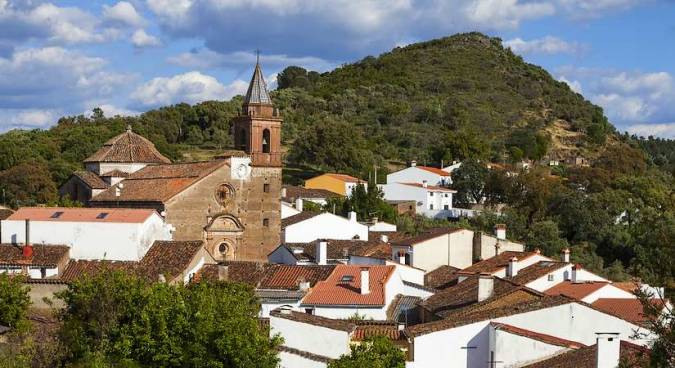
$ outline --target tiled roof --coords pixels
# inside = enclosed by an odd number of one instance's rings
[[[173,164],[150,165],[129,175],[127,179],[111,187],[93,198],[90,202],[162,202],[167,201],[187,188],[200,179],[210,174],[219,168],[227,164],[227,160],[211,160],[213,161]],[[119,187],[120,196],[116,195]]]
[[[427,310],[437,315],[442,316],[448,314],[457,309],[463,308],[478,303],[478,276],[474,276],[468,278],[460,283],[442,290],[423,301],[420,305]],[[493,278],[494,282],[493,293],[491,298],[495,298],[519,289],[519,286],[511,282],[498,278]]]
[[[258,298],[264,301],[277,303],[282,302],[293,302],[298,301],[303,298],[306,293],[305,291],[293,290],[264,290],[256,289],[255,294]]]
[[[83,171],[75,171],[72,175],[77,177],[85,184],[92,189],[106,189],[110,186],[104,180],[93,172],[87,171],[81,170]]]
[[[597,368],[597,344],[591,346],[569,351],[555,356],[551,358],[528,365],[522,368]],[[624,361],[627,367],[636,367],[647,366],[644,364],[648,361],[650,353],[649,349],[624,341],[620,341],[620,356],[623,363]]]
[[[340,180],[344,182],[353,183],[366,183],[366,181],[360,179],[349,175],[344,174],[330,173],[326,173],[325,175],[329,176],[336,179]]]
[[[8,208],[4,208],[0,206],[0,220],[4,220],[6,219],[14,213],[14,211]]]
[[[335,266],[330,265],[326,266],[322,266],[312,265],[308,266],[286,265],[272,265],[268,270],[265,275],[259,283],[257,288],[264,289],[276,289],[297,290],[300,282],[309,282],[310,286],[314,286],[317,282],[322,281],[329,277]]]
[[[585,344],[565,339],[524,329],[503,323],[493,322],[491,324],[495,329],[504,331],[513,334],[529,338],[535,340],[543,342],[550,345],[554,345],[574,349],[578,349],[586,346]]]
[[[639,289],[640,285],[639,281],[627,281],[623,282],[613,282],[612,285],[618,288],[628,292],[630,293],[634,293]]]
[[[268,270],[274,265],[268,263],[249,261],[221,261],[220,266],[226,266],[226,273],[227,281],[247,284],[256,287],[266,275]],[[202,268],[195,277],[199,280],[217,281],[219,278],[219,265],[215,264],[210,264],[202,266]]]
[[[0,244],[0,265],[5,266],[13,266],[26,265],[35,266],[56,267],[69,253],[69,247],[64,245],[44,245],[46,244],[33,245],[33,254],[31,258],[24,258],[22,245],[20,246],[9,244]]]
[[[545,291],[546,295],[565,295],[572,298],[580,300],[605,286],[610,284],[607,282],[598,282],[590,281],[574,283],[570,281],[564,281]]]
[[[70,260],[60,277],[61,280],[65,282],[71,282],[83,276],[93,277],[102,272],[118,271],[133,272],[138,263],[133,261],[120,261],[98,260]]]
[[[428,185],[425,188],[424,185],[420,183],[399,183],[401,184],[425,189],[431,191],[437,191],[451,193],[457,193],[457,191],[449,188],[440,186]]]
[[[246,94],[244,100],[244,104],[270,104],[272,103],[259,63],[256,63],[254,71]]]
[[[278,351],[295,355],[299,356],[303,358],[321,363],[330,363],[333,359],[320,355],[285,346],[280,346],[276,348]]]
[[[398,294],[387,309],[387,318],[388,320],[406,324],[407,325],[413,325],[419,323],[419,314],[417,311],[417,306],[423,300],[420,297]]]
[[[417,165],[419,166],[414,166],[416,167],[423,170],[442,176],[450,176],[451,174],[439,168],[426,166],[421,166]]]
[[[286,312],[279,309],[276,309],[270,312],[271,316],[308,324],[351,333],[356,329],[356,325],[350,321],[337,319],[332,319],[300,312],[287,310]]]
[[[350,256],[374,257],[379,258],[383,256],[390,257],[391,251],[390,246],[378,238],[366,241],[362,240],[325,240],[327,244],[327,260],[341,260],[346,259]],[[324,240],[316,240],[310,243],[285,243],[284,245],[294,256],[297,260],[315,262],[316,247],[319,242]]]
[[[310,199],[323,199],[328,198],[339,197],[340,195],[330,191],[323,189],[318,189],[306,188],[299,186],[294,186],[286,185],[282,187],[286,190],[286,196],[282,198],[282,201],[290,202],[294,202],[297,198]]]
[[[456,284],[458,278],[457,273],[460,269],[452,266],[447,265],[443,265],[425,274],[424,278],[424,282],[426,286],[431,287],[437,289],[443,289]]]
[[[101,177],[110,177],[125,178],[129,176],[130,174],[126,172],[121,171],[117,169],[101,174]]]
[[[568,263],[551,261],[541,261],[536,263],[522,269],[518,271],[516,276],[508,279],[518,284],[523,285],[531,282],[536,280],[550,273],[560,269],[568,265]]]
[[[521,261],[537,253],[531,252],[505,251],[493,257],[480,261],[458,272],[462,274],[495,273],[507,267],[509,261],[513,256],[517,257],[519,261]]]
[[[375,307],[384,305],[385,301],[385,285],[395,270],[395,266],[367,266],[345,265],[337,265],[329,277],[324,281],[318,282],[310,291],[303,301],[303,304],[310,305],[352,305],[371,306]],[[369,271],[369,294],[360,294],[361,268],[367,268]]]
[[[160,153],[155,147],[154,144],[145,138],[131,131],[131,129],[127,129],[126,131],[108,140],[96,153],[84,160],[85,163],[90,162],[110,162],[133,163],[170,163],[171,161]]]
[[[167,281],[180,275],[188,266],[197,253],[203,248],[203,241],[155,241],[138,265],[138,274],[150,280],[157,281],[160,274],[164,275]]]
[[[394,242],[405,239],[409,237],[409,235],[404,232],[400,231],[369,231],[369,239],[381,239],[382,235],[387,236],[389,242]]]
[[[566,304],[573,302],[572,300],[564,296],[554,296],[536,297],[521,288],[496,299],[489,299],[485,301],[469,307],[460,309],[452,313],[445,315],[444,319],[417,325],[405,329],[408,336],[414,337],[482,321],[544,309]]]
[[[391,242],[394,245],[413,246],[419,243],[441,236],[452,233],[461,231],[466,229],[460,228],[455,228],[446,227],[442,228],[433,228],[425,231],[417,235],[402,239]]]
[[[299,213],[292,216],[287,217],[281,220],[281,228],[283,229],[291,225],[307,220],[322,214],[322,212],[304,211]]]
[[[632,299],[606,298],[601,298],[592,303],[592,306],[600,310],[621,318],[632,323],[640,325],[647,321],[647,318],[644,314],[644,308],[640,300],[636,298]],[[663,301],[659,299],[653,299],[652,302],[654,306],[664,307]]]
[[[378,321],[369,321],[365,320],[363,321],[356,321],[354,322],[357,326],[351,338],[352,341],[363,341],[368,338],[378,336],[383,336],[393,341],[399,340],[405,338],[398,327],[398,322]]]
[[[106,208],[74,208],[52,207],[22,207],[15,212],[6,220],[21,221],[28,219],[35,221],[66,222],[94,222],[117,223],[143,223],[151,216],[157,212],[151,209]]]

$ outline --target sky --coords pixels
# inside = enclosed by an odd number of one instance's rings
[[[207,100],[224,100],[245,92],[255,61],[255,50],[261,50],[261,62],[269,84],[274,87],[276,74],[291,64],[314,70],[323,71],[404,45],[462,32],[479,31],[502,39],[505,44],[527,61],[542,66],[555,77],[603,108],[608,118],[620,131],[675,139],[675,0],[247,0],[128,0],[124,1],[78,0],[49,1],[31,0],[0,0],[0,130],[48,128],[64,115],[88,114],[98,106],[108,115],[135,115],[153,108],[181,102],[194,103]]]

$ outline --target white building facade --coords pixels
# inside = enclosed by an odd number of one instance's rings
[[[282,242],[289,243],[308,243],[318,239],[350,240],[354,239],[363,240],[368,240],[368,226],[358,222],[355,213],[350,213],[350,218],[346,218],[325,212],[292,224],[285,226],[282,230]]]
[[[427,183],[390,183],[379,186],[383,192],[385,200],[396,201],[407,200],[416,202],[416,213],[432,218],[453,218],[457,217],[461,214],[460,210],[453,209],[452,199],[453,195],[456,191],[448,188],[437,186],[428,185]]]

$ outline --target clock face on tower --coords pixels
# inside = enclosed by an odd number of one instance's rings
[[[247,165],[243,164],[240,164],[237,168],[236,172],[239,179],[243,179],[246,177],[247,171],[248,170]]]

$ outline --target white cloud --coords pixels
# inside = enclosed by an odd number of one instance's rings
[[[104,18],[109,21],[122,23],[123,24],[136,27],[141,27],[146,23],[142,16],[139,14],[131,3],[125,1],[121,1],[113,6],[103,5],[103,9],[102,14]]]
[[[552,36],[548,36],[538,39],[534,39],[527,41],[520,38],[511,39],[503,43],[505,47],[509,47],[514,53],[526,55],[527,54],[546,54],[550,55],[557,54],[574,54],[579,53],[584,49],[581,45],[575,42],[568,42]]]
[[[147,82],[140,86],[132,93],[131,98],[141,105],[147,107],[174,104],[176,103],[185,102],[193,104],[199,102],[210,100],[226,100],[236,95],[245,93],[248,86],[247,83],[241,80],[236,80],[226,86],[221,84],[214,77],[195,71],[177,75],[171,77],[163,77],[155,78]]]
[[[104,116],[108,117],[121,116],[136,116],[141,114],[141,112],[117,106],[109,103],[93,102],[88,102],[84,105],[89,106],[82,114],[86,116],[92,116],[92,110],[97,107],[104,111]]]
[[[638,124],[632,125],[627,127],[627,131],[632,134],[645,137],[652,136],[656,136],[669,139],[675,139],[675,122],[673,123],[651,124]]]
[[[591,100],[595,103],[601,106],[606,110],[608,115],[614,120],[623,121],[636,121],[643,120],[653,114],[653,108],[646,103],[640,96],[624,96],[614,93],[609,94],[600,94],[591,97]]]
[[[143,48],[161,46],[161,41],[156,37],[148,34],[142,29],[138,29],[140,30],[135,31],[131,37],[132,44],[137,48]]]
[[[97,29],[98,21],[95,16],[76,7],[58,7],[50,3],[46,3],[40,5],[26,13],[17,12],[14,16],[36,27],[41,26],[47,27],[49,30],[48,40],[54,42],[73,43],[102,42],[106,38]]]
[[[569,86],[571,90],[577,93],[582,94],[583,90],[580,82],[577,80],[570,81],[563,76],[559,76],[558,80],[565,83]]]
[[[626,93],[633,93],[640,92],[647,93],[653,98],[658,98],[673,91],[673,80],[669,73],[664,72],[648,73],[632,73],[622,72],[604,78],[603,82],[608,87]]]
[[[251,52],[234,52],[226,54],[221,54],[208,49],[202,49],[191,52],[182,53],[171,57],[166,60],[172,64],[190,68],[201,68],[205,69],[221,67],[230,67],[234,65],[242,65],[249,66],[256,62],[256,55]],[[335,64],[323,59],[309,56],[305,57],[291,57],[282,54],[274,55],[268,55],[264,54],[260,56],[260,61],[265,65],[289,66],[290,65],[302,66],[310,70],[321,71],[326,71],[335,67]]]
[[[600,17],[608,13],[616,11],[625,10],[644,2],[644,0],[558,0],[560,7],[568,13],[572,18],[583,19]]]
[[[14,113],[9,119],[9,125],[13,127],[34,128],[42,128],[50,125],[58,121],[59,113],[55,110],[24,109]]]
[[[553,4],[542,2],[523,2],[516,0],[479,0],[473,2],[464,8],[464,12],[469,20],[480,25],[488,25],[498,29],[519,27],[521,20],[534,19],[555,14],[555,8]]]

